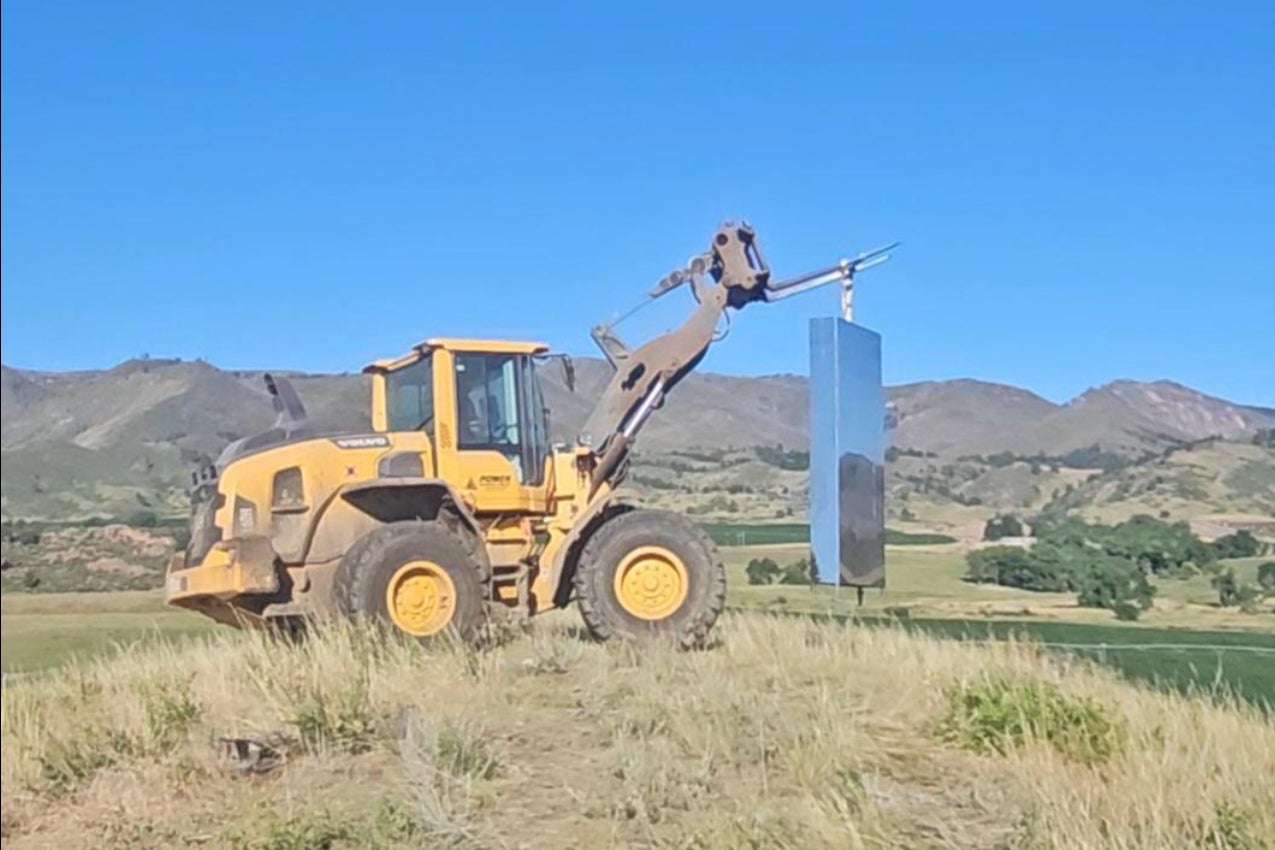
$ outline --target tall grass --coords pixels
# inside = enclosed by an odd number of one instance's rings
[[[977,647],[887,628],[735,616],[723,621],[716,647],[691,654],[640,644],[588,644],[558,618],[539,624],[533,634],[484,651],[461,648],[429,652],[352,628],[335,628],[295,644],[257,634],[220,634],[197,643],[150,648],[9,685],[3,691],[3,820],[6,848],[58,846],[311,848],[320,847],[765,847],[1247,848],[1275,844],[1275,725],[1258,710],[1218,695],[1172,695],[1139,688],[1081,661],[1059,659],[1020,642]],[[215,742],[225,736],[269,740],[282,759],[271,775],[246,779],[225,768]]]

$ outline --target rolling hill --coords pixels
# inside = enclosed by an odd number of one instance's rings
[[[990,510],[1038,507],[1066,493],[1076,504],[1107,504],[1146,485],[1114,486],[1048,460],[1029,463],[1028,456],[1054,458],[1092,446],[1147,467],[1148,480],[1218,474],[1205,485],[1183,483],[1170,511],[1275,513],[1275,497],[1267,471],[1275,469],[1271,450],[1261,448],[1190,450],[1199,464],[1156,464],[1161,454],[1210,437],[1246,445],[1259,430],[1275,427],[1275,413],[1211,397],[1175,383],[1120,381],[1089,390],[1066,404],[1056,404],[1024,389],[971,379],[904,384],[887,390],[896,425],[891,442],[905,453],[892,466],[893,509],[951,524],[977,518]],[[0,378],[4,516],[66,518],[99,515],[125,516],[142,508],[170,514],[184,509],[184,468],[201,453],[214,453],[231,440],[267,427],[274,417],[258,371],[226,371],[202,361],[135,359],[103,371],[43,372],[3,367]],[[779,468],[756,455],[754,447],[781,445],[798,451],[806,447],[807,391],[804,377],[789,375],[746,377],[701,373],[690,375],[644,432],[634,478],[671,506],[760,519],[800,514],[804,507],[805,471]],[[362,375],[289,373],[316,423],[342,430],[367,429],[368,383]],[[555,439],[571,439],[611,374],[603,360],[580,359],[575,393],[567,390],[556,365],[544,371]],[[1024,459],[1016,463],[988,460],[999,453]]]

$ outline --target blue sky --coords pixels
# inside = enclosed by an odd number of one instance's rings
[[[894,261],[863,276],[856,302],[859,319],[883,333],[888,382],[967,376],[1022,385],[1058,401],[1114,378],[1173,379],[1238,401],[1275,405],[1275,258],[1275,3],[1147,2],[784,4],[70,3],[13,1],[2,4],[2,354],[6,365],[53,369],[103,367],[138,354],[206,358],[222,366],[347,371],[432,335],[534,337],[576,354],[592,353],[588,327],[630,307],[655,280],[703,246],[721,219],[743,216],[754,224],[778,275],[801,272],[882,242],[904,240]],[[807,319],[836,309],[832,292],[743,311],[704,367],[737,374],[805,371]],[[632,342],[673,322],[688,305],[680,292],[617,329]]]

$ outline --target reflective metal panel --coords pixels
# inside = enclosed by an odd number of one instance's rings
[[[812,318],[810,326],[810,425],[811,429],[810,480],[811,543],[820,582],[863,587],[884,586],[884,491],[885,405],[881,374],[881,338],[877,333],[838,318]]]

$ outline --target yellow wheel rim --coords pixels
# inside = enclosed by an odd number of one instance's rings
[[[409,562],[399,567],[391,577],[386,590],[386,605],[390,619],[397,628],[414,636],[423,637],[438,633],[450,623],[456,610],[456,593],[453,581],[444,569],[431,561],[420,560]]]
[[[661,620],[673,614],[686,600],[689,589],[688,573],[682,560],[670,550],[655,545],[635,549],[628,553],[618,566],[614,580],[614,589],[621,606],[633,616],[650,621]]]

